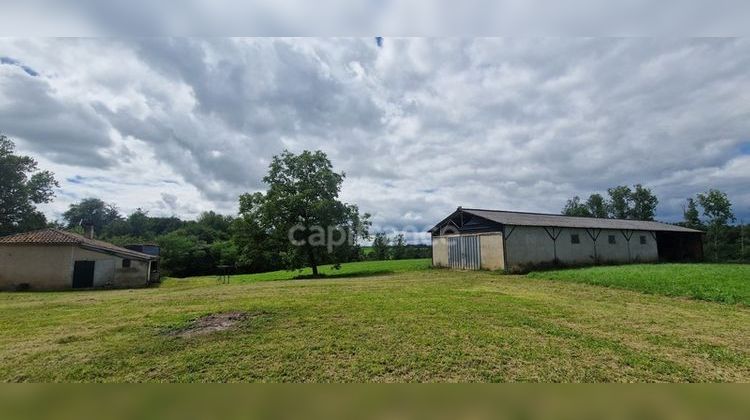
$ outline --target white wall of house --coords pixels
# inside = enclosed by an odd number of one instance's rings
[[[135,287],[144,286],[148,284],[150,272],[149,267],[149,262],[140,260],[130,259],[130,267],[123,267],[123,261],[125,258],[101,252],[89,250],[81,248],[74,248],[73,261],[84,260],[95,261],[94,287]]]
[[[74,267],[75,261],[95,261],[94,274],[94,287],[142,287],[148,284],[150,273],[150,261],[130,259],[130,267],[123,267],[123,257],[67,245],[0,245],[0,290],[13,290],[22,284],[28,284],[31,290],[62,290],[72,288]]]
[[[71,258],[73,251],[73,247],[68,245],[0,245],[0,290],[12,290],[23,284],[28,284],[31,289],[58,290],[70,288],[72,284],[72,269]]]

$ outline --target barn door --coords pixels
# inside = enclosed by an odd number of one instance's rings
[[[453,268],[477,270],[481,268],[481,260],[479,240],[479,236],[473,235],[471,236],[457,236],[448,238],[449,250],[449,266]]]
[[[95,261],[75,261],[74,265],[73,282],[72,288],[88,288],[93,287],[94,276],[95,266]]]

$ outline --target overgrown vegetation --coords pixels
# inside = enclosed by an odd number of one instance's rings
[[[405,261],[349,263],[341,270],[352,270],[350,278],[266,282],[251,280],[220,284],[214,279],[167,280],[160,288],[109,291],[0,294],[0,381],[149,381],[380,382],[425,381],[429,382],[584,381],[747,382],[750,378],[750,309],[742,306],[673,298],[593,285],[503,275],[487,272],[463,272],[425,268],[430,261],[421,261],[421,269],[357,278],[359,267],[370,274],[389,270]],[[228,315],[239,314],[228,327],[196,334],[180,334]]]
[[[527,276],[537,279],[548,279],[612,287],[668,296],[678,296],[717,302],[750,306],[750,265],[744,264],[645,264],[639,265],[603,266],[547,271],[533,272]]]

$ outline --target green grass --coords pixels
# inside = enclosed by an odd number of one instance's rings
[[[717,302],[750,306],[750,265],[740,264],[645,264],[641,265],[603,266],[529,273],[528,277],[566,281],[613,287],[660,295],[685,297]]]
[[[430,269],[431,263],[430,259],[413,259],[407,260],[369,261],[341,264],[340,269],[335,269],[333,265],[324,265],[319,267],[319,275],[329,278],[348,277],[367,277]],[[310,268],[299,270],[282,270],[264,273],[235,275],[230,277],[230,283],[245,283],[263,281],[286,280],[302,279],[311,276],[312,272]],[[187,278],[192,282],[210,283],[217,281],[217,276],[202,276]],[[175,279],[179,281],[184,279]]]
[[[425,268],[429,261],[344,264],[354,277],[296,280],[281,280],[281,273],[234,278],[230,284],[218,284],[215,279],[169,279],[157,289],[35,293],[0,293],[0,381],[257,381],[261,382],[528,381],[715,381],[750,382],[750,307],[652,295],[612,288],[484,272],[464,272]],[[233,329],[187,338],[174,335],[200,316],[231,311],[244,311],[250,314]]]

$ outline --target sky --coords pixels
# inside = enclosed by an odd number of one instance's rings
[[[558,213],[570,196],[605,192],[608,186],[639,183],[652,188],[659,198],[658,220],[679,221],[685,199],[713,187],[728,192],[738,218],[750,218],[750,39],[490,38],[326,38],[31,38],[0,38],[0,132],[14,139],[20,152],[34,156],[42,168],[53,171],[60,183],[54,202],[41,208],[54,220],[72,203],[91,195],[116,204],[126,214],[139,207],[156,216],[175,215],[189,220],[207,209],[229,214],[237,212],[239,194],[265,190],[262,180],[272,157],[282,151],[324,150],[338,171],[346,172],[341,198],[372,214],[376,230],[423,232],[459,206]],[[412,242],[426,237],[411,233]]]

